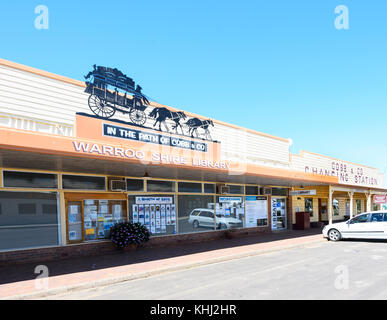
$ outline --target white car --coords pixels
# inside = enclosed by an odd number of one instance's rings
[[[209,227],[213,228],[215,224],[214,217],[214,210],[203,208],[197,208],[190,213],[188,222],[192,224],[194,228],[203,227]],[[243,224],[241,220],[231,217],[227,217],[219,215],[221,214],[216,214],[216,225],[218,229],[227,229],[232,228],[243,227]]]
[[[383,211],[373,211],[360,214],[347,221],[343,222],[326,225],[323,229],[322,233],[324,237],[328,239],[333,241],[337,241],[341,239],[353,238],[364,239],[387,239],[387,212]]]

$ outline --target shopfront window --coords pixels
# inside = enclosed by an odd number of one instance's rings
[[[108,200],[102,199],[98,200],[88,199],[83,200],[84,216],[84,237],[85,241],[91,240],[104,239],[110,239],[110,228],[115,224],[126,220],[127,213],[126,212],[126,201],[116,200]]]
[[[195,193],[202,193],[202,185],[201,183],[183,182],[179,182],[178,185],[178,192]]]
[[[285,188],[272,188],[272,196],[287,196],[287,189]]]
[[[56,245],[60,244],[59,243],[57,193],[17,192],[0,191],[0,250],[17,249]]]
[[[147,183],[147,191],[150,192],[175,192],[175,183],[174,181],[154,180],[148,180]]]
[[[82,202],[80,201],[69,201],[67,204],[67,214],[68,236],[68,241],[73,242],[79,242],[83,240],[83,227],[82,206]]]
[[[361,209],[361,201],[362,200],[358,199],[356,201],[356,213],[359,214],[360,214],[362,210]]]
[[[106,190],[105,177],[93,176],[70,175],[64,175],[66,174],[62,175],[62,185],[63,189],[69,189],[90,190]]]
[[[214,203],[214,196],[206,195],[178,195],[178,233],[189,233],[193,232],[215,230]]]
[[[216,193],[216,185],[214,184],[205,183],[204,186],[204,193],[208,193],[212,194]]]
[[[144,191],[144,180],[140,179],[126,179],[126,190],[129,191],[135,191],[139,192],[140,191]]]
[[[221,196],[216,196],[216,225],[218,229],[240,228],[245,226],[245,221],[244,204],[243,197]]]
[[[286,228],[286,199],[284,198],[278,198],[272,197],[271,202],[271,208],[272,224],[272,228],[273,230]]]
[[[175,199],[174,195],[163,195],[155,194],[153,195],[138,195],[128,196],[129,214],[129,221],[134,222],[138,222],[146,226],[153,236],[173,234],[177,234],[177,222],[176,215],[177,217]]]
[[[339,201],[337,199],[333,199],[332,203],[333,209],[333,214],[337,216],[338,214],[339,216]]]
[[[27,172],[11,171],[3,171],[3,183],[4,187],[25,188],[39,188],[44,189],[42,188],[57,189],[58,187],[57,176],[56,174],[40,173]]]
[[[313,218],[313,198],[305,198],[305,212],[309,212],[311,218],[312,216]]]
[[[268,224],[268,202],[266,196],[245,196],[246,202],[245,210],[246,214],[246,227],[250,227],[265,226]]]
[[[244,186],[238,185],[228,185],[229,189],[229,193],[232,194],[244,194]]]
[[[259,193],[259,187],[257,186],[246,186],[245,189],[246,195],[258,195]]]
[[[118,200],[96,199],[83,199],[85,200],[73,201],[67,201],[67,208],[68,230],[68,240],[71,242],[76,242],[103,239],[110,239],[110,228],[116,223],[127,220],[127,214],[126,201]]]

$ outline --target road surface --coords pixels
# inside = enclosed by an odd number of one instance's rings
[[[223,262],[126,282],[95,288],[50,296],[45,299],[101,299],[105,300],[136,299],[152,300],[159,299],[167,300],[194,299],[206,300],[211,299],[359,299],[387,299],[387,242],[348,241],[334,242],[327,241],[319,243]]]

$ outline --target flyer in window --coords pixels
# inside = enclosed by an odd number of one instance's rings
[[[107,204],[103,204],[101,205],[100,203],[99,212],[102,214],[108,214],[108,206]]]
[[[104,239],[105,237],[105,233],[103,228],[101,229],[99,229],[98,232],[98,238],[100,239]]]
[[[91,220],[86,220],[85,219],[84,224],[85,229],[93,227],[92,226],[92,224]]]
[[[140,223],[143,224],[144,224],[145,220],[144,222],[145,214],[145,210],[144,205],[139,205],[138,208],[138,214],[139,218],[138,218]]]
[[[104,221],[104,214],[102,213],[98,213],[98,219],[96,220],[100,221]]]
[[[156,228],[152,226],[151,225],[151,230],[150,230],[152,234],[155,234],[156,232]]]
[[[138,222],[138,205],[134,204],[132,206],[132,217],[134,218],[132,218],[134,223]]]
[[[114,224],[111,222],[105,222],[104,225],[104,230],[110,230],[110,229]]]
[[[79,206],[77,205],[70,205],[69,208],[69,213],[71,214],[76,215],[80,212],[78,210]]]
[[[91,211],[89,216],[91,220],[95,220],[93,221],[97,220],[97,211]]]
[[[74,229],[73,231],[69,231],[69,240],[76,240],[77,238],[77,233]]]
[[[172,204],[171,207],[171,224],[175,224],[176,220],[176,217],[175,204]]]
[[[161,214],[161,218],[163,218],[164,220],[166,212],[166,208],[165,205],[161,205],[160,208]]]
[[[119,204],[114,204],[113,207],[113,215],[114,219],[118,220],[121,219],[122,213],[122,206]]]
[[[242,208],[236,208],[236,218],[242,220],[243,222],[244,213],[244,209]]]
[[[160,219],[160,206],[158,205],[155,206],[156,214],[156,219]]]
[[[170,205],[166,205],[166,217],[167,225],[170,225],[171,223],[171,214]]]
[[[87,216],[85,215],[90,215],[91,212],[96,211],[97,207],[93,205],[85,205],[84,208],[84,215]]]
[[[69,222],[72,223],[76,223],[77,221],[77,214],[69,214]]]
[[[85,234],[88,235],[94,235],[95,233],[95,229],[93,228],[89,228],[85,229]]]
[[[86,199],[88,200],[84,200],[84,204],[87,205],[94,205],[94,200]]]
[[[149,205],[145,205],[145,223],[149,222],[150,220],[150,207]]]

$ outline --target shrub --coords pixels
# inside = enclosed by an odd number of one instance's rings
[[[122,248],[126,247],[131,244],[135,244],[138,245],[148,241],[150,237],[151,233],[145,226],[137,222],[136,223],[128,222],[120,222],[111,227],[110,232],[110,237],[112,241],[117,247]]]

